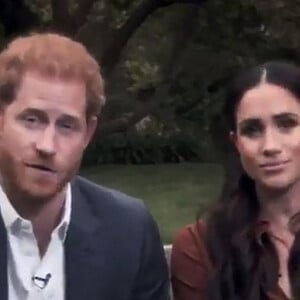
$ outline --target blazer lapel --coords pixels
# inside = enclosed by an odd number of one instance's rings
[[[0,251],[0,271],[1,269],[0,276],[0,299],[8,299],[8,292],[7,271],[7,235],[5,227],[2,219],[0,216],[0,246],[1,244]]]
[[[72,300],[95,299],[96,291],[98,289],[97,282],[100,278],[98,273],[94,271],[96,266],[94,265],[101,263],[101,258],[99,261],[99,253],[96,253],[99,248],[99,243],[95,237],[95,233],[98,232],[99,226],[99,222],[93,215],[91,211],[92,209],[89,205],[85,196],[81,194],[80,190],[75,183],[72,186],[72,207],[71,218],[65,244],[66,291],[66,300]]]

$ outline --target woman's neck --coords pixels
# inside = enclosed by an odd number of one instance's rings
[[[300,212],[300,181],[287,188],[287,189],[281,191],[277,190],[275,191],[271,191],[267,189],[257,185],[256,188],[258,198],[261,204],[261,218],[268,220],[275,225],[284,228],[288,228],[292,219]]]

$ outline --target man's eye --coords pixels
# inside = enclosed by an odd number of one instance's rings
[[[36,117],[34,116],[27,116],[26,118],[25,116],[25,121],[29,123],[35,123],[39,121],[40,120]]]
[[[59,128],[64,129],[62,130],[66,130],[68,131],[73,130],[74,127],[73,124],[67,122],[65,123],[63,122],[59,124]]]

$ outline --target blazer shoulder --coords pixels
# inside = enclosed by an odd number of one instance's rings
[[[103,211],[108,209],[112,212],[116,212],[121,211],[124,213],[137,214],[148,214],[148,210],[145,205],[143,201],[137,198],[128,195],[122,192],[109,188],[102,186],[83,177],[77,176],[72,183],[73,187],[79,190],[80,194],[85,198],[87,202],[97,209],[98,208]]]

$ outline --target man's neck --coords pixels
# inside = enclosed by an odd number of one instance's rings
[[[38,213],[33,216],[30,220],[32,224],[34,234],[36,238],[38,245],[41,257],[45,254],[50,241],[52,232],[60,222],[64,213],[65,195],[61,195],[45,204],[43,206]]]
[[[37,241],[38,246],[41,258],[45,253],[51,238],[51,234],[62,218],[64,211],[65,202],[66,194],[66,188],[64,190],[52,198],[47,200],[43,199],[41,201],[29,199],[20,198],[16,196],[8,195],[8,197],[12,205],[20,216],[25,219],[29,220],[32,224],[33,232]]]

